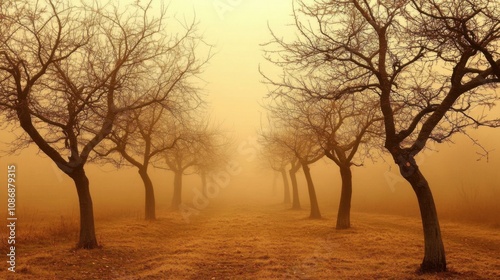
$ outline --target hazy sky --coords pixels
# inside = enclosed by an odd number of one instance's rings
[[[210,61],[201,77],[206,83],[203,91],[209,104],[209,109],[216,121],[223,122],[225,129],[237,139],[237,145],[249,137],[256,137],[260,121],[261,109],[258,104],[267,92],[266,86],[261,83],[262,78],[258,71],[259,64],[266,69],[271,69],[270,65],[265,66],[266,62],[263,58],[261,45],[270,39],[268,24],[277,30],[282,29],[286,22],[290,22],[291,1],[235,0],[175,0],[170,3],[167,14],[181,20],[185,17],[188,23],[194,15],[199,23],[199,32],[207,42],[213,45],[216,54]],[[0,158],[1,167],[13,163],[18,165],[20,184],[24,186],[20,191],[20,195],[24,196],[25,205],[50,197],[60,206],[76,206],[76,198],[73,182],[57,168],[57,166],[33,145],[29,149],[23,150],[19,154]],[[102,205],[100,198],[107,203],[121,199],[110,195],[117,187],[128,193],[132,190],[138,191],[130,194],[131,197],[142,196],[142,184],[135,169],[125,168],[118,173],[113,167],[102,167],[90,164],[85,168],[91,180],[91,186],[96,206]],[[171,185],[170,179],[165,179],[165,172],[156,172],[152,171],[155,183]],[[14,135],[2,130],[2,145],[7,145]],[[153,6],[158,9],[163,1],[153,0]],[[163,201],[161,192],[164,187],[158,187],[158,200]],[[186,189],[186,194],[190,194],[190,189]],[[140,198],[137,203],[143,203]]]
[[[268,23],[273,29],[280,30],[290,21],[291,7],[291,1],[273,0],[268,1],[260,0],[189,0],[187,1],[174,1],[170,7],[171,12],[176,11],[189,17],[195,13],[200,25],[200,30],[208,42],[215,45],[216,54],[210,62],[203,76],[208,83],[206,87],[206,92],[211,103],[211,109],[218,121],[223,121],[226,126],[235,130],[243,137],[254,135],[259,124],[261,109],[258,104],[266,93],[266,86],[261,83],[262,78],[258,71],[259,63],[264,70],[271,71],[272,67],[263,59],[262,47],[259,45],[266,42],[271,38],[267,27]]]

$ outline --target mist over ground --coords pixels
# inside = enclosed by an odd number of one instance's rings
[[[487,150],[491,150],[487,159],[478,154],[481,150],[472,144],[467,137],[457,137],[455,143],[437,144],[418,157],[422,169],[427,175],[437,204],[439,216],[446,219],[480,223],[498,227],[500,222],[500,210],[498,202],[500,195],[500,177],[498,170],[500,163],[500,153],[494,149],[500,133],[492,129],[481,129],[475,132],[475,136]],[[16,164],[19,182],[18,195],[20,216],[26,215],[35,219],[41,218],[45,215],[78,218],[78,200],[72,181],[59,171],[51,161],[41,154],[35,155],[38,150],[34,147],[29,147],[18,155],[1,157],[1,165]],[[418,206],[411,188],[398,173],[397,167],[386,154],[383,158],[374,162],[367,160],[363,166],[353,168],[353,211],[418,216]],[[267,168],[262,160],[258,158],[259,145],[252,146],[252,136],[239,140],[241,152],[235,151],[231,159],[241,167],[238,175],[230,176],[226,187],[222,188],[209,199],[209,204],[232,204],[237,205],[243,203],[276,204],[283,202],[283,183],[280,175]],[[90,164],[87,170],[91,183],[91,191],[97,218],[120,215],[142,217],[144,200],[143,183],[133,167],[116,169],[113,165]],[[316,188],[321,210],[337,210],[340,193],[340,178],[337,167],[326,158],[312,165],[311,170]],[[173,187],[173,173],[165,170],[151,169],[159,209],[168,209],[171,203]],[[183,203],[193,206],[193,198],[200,194],[201,184],[199,174],[185,175],[183,193]],[[301,202],[306,208],[309,203],[304,175],[300,174],[298,178]],[[7,200],[6,192],[2,192],[2,199]],[[2,209],[2,215],[6,215],[6,209]],[[199,215],[203,218],[203,209]]]
[[[343,68],[343,53],[336,58],[319,51],[317,60],[308,52],[301,58],[277,55],[287,40],[295,40],[305,33],[292,13],[293,9],[302,17],[307,11],[303,6],[323,1],[284,1],[210,1],[189,0],[170,2],[165,19],[175,22],[162,31],[183,38],[177,30],[187,31],[189,41],[170,57],[173,63],[150,72],[140,67],[117,71],[141,78],[109,88],[107,82],[100,85],[102,92],[132,88],[119,103],[123,108],[113,125],[113,133],[91,150],[90,160],[80,166],[71,144],[81,149],[105,118],[101,111],[109,104],[92,107],[90,102],[72,129],[44,123],[43,116],[69,122],[64,113],[83,100],[71,95],[65,86],[50,95],[34,87],[42,102],[34,98],[28,112],[40,132],[48,138],[64,163],[59,166],[34,144],[20,141],[27,135],[17,124],[18,106],[29,104],[15,100],[9,77],[7,54],[0,44],[0,79],[0,107],[10,111],[0,116],[0,169],[15,165],[15,204],[16,230],[0,230],[0,253],[16,252],[16,275],[1,267],[0,279],[387,279],[500,279],[500,173],[499,129],[476,126],[468,117],[476,116],[500,119],[497,88],[489,85],[460,99],[433,132],[434,141],[426,138],[425,147],[415,158],[416,164],[429,184],[437,209],[439,220],[423,219],[414,188],[401,175],[400,169],[413,167],[413,155],[396,164],[391,153],[408,144],[402,140],[389,149],[381,146],[387,136],[383,125],[376,126],[361,143],[363,152],[352,159],[352,199],[347,228],[337,226],[342,187],[339,166],[325,156],[341,146],[337,141],[348,137],[363,125],[359,120],[350,121],[342,134],[325,137],[313,123],[325,108],[342,113],[341,108],[351,108],[355,115],[380,117],[379,99],[370,107],[372,94],[341,96],[343,83],[336,71],[345,70],[344,78],[364,83],[365,74],[351,77],[358,69]],[[422,130],[426,122],[447,91],[437,88],[441,78],[449,74],[448,63],[437,60],[441,53],[401,75],[404,82],[418,73],[432,82],[415,81],[415,89],[396,82],[389,93],[396,117],[401,117],[395,126],[401,133],[417,111],[425,112],[406,139],[410,144]],[[140,157],[146,121],[152,115],[159,125],[155,144],[163,149],[147,168],[154,192],[152,216],[148,216],[144,171],[117,153],[110,156],[114,163],[94,159],[97,153],[105,154],[113,144],[131,147],[134,156]],[[270,168],[276,158],[286,173],[301,161],[300,152],[316,150],[323,157],[309,166],[321,217],[313,217],[311,187],[306,178],[307,170],[304,165],[297,173],[299,210],[286,200],[282,174]],[[170,84],[180,67],[176,63],[185,63],[194,68],[185,79],[161,100],[146,100],[142,90],[158,80]],[[93,208],[91,223],[81,226],[81,204],[71,175],[83,169],[89,181]],[[196,161],[182,172],[181,196],[175,196],[179,180],[166,159],[181,145]],[[465,81],[494,76],[479,54],[463,76]],[[407,54],[390,42],[394,50],[385,68],[396,71]],[[0,217],[10,222],[9,191],[5,186],[0,193]],[[438,264],[427,271],[420,263],[422,252],[428,253],[428,246],[442,253],[432,260]],[[331,20],[354,15],[336,8],[359,1],[335,1],[338,5],[318,10],[341,14]],[[299,81],[328,96],[320,98],[308,96],[310,89],[300,91],[292,81]],[[364,41],[378,32],[363,31],[358,39],[360,50],[371,52],[371,46]],[[151,17],[142,18],[155,21],[163,1],[152,1]],[[293,150],[286,144],[315,141],[309,148]],[[321,62],[317,69],[300,68],[309,59]],[[102,55],[102,69],[113,64],[112,55]],[[443,0],[457,6],[484,2]],[[440,139],[453,125],[457,133],[447,139]],[[377,100],[383,89],[368,86]],[[169,62],[160,56],[147,67]],[[440,246],[443,240],[446,247],[448,269]],[[199,69],[186,58],[195,58],[202,61]],[[379,8],[380,1],[363,1],[367,5]],[[13,231],[17,243],[13,250],[9,238]],[[100,53],[95,46],[90,46],[87,55]],[[68,132],[75,132],[78,139],[71,143]],[[128,3],[144,1],[125,1],[114,10],[119,11]],[[156,40],[143,47],[153,52]],[[191,21],[200,23],[192,31],[187,27]],[[95,217],[95,237],[88,238],[81,229],[94,234]],[[105,36],[104,32],[94,42],[97,47]],[[204,190],[202,173],[207,175],[208,184]],[[103,26],[114,22],[102,16]],[[284,61],[272,63],[273,54]],[[1,10],[0,16],[19,7]],[[137,56],[146,61],[150,58],[139,52]],[[468,102],[478,106],[469,112]],[[59,98],[62,105],[50,107]],[[158,91],[168,88],[159,82]],[[338,124],[333,120],[325,131]],[[113,14],[125,17],[129,11]],[[140,16],[128,22],[140,23]],[[395,38],[413,43],[411,38]],[[142,102],[144,107],[129,109]],[[337,32],[340,41],[345,33]]]

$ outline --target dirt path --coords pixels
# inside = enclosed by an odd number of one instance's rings
[[[307,210],[295,211],[287,210],[281,205],[244,204],[236,206],[217,206],[213,205],[186,223],[179,213],[159,212],[159,221],[149,222],[129,218],[98,223],[97,232],[103,248],[89,251],[82,250],[71,251],[73,240],[61,240],[57,242],[39,241],[21,246],[19,250],[17,271],[15,275],[4,270],[0,274],[0,279],[355,279],[500,279],[500,234],[497,230],[453,223],[442,223],[444,240],[451,272],[435,275],[419,275],[415,273],[423,252],[420,223],[418,219],[375,214],[353,213],[353,228],[345,231],[334,231],[334,213],[326,213],[327,220],[307,220]]]

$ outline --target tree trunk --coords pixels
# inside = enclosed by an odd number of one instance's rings
[[[290,191],[289,184],[286,172],[287,171],[283,168],[281,171],[282,178],[284,185],[284,203],[286,204],[290,204],[291,201],[290,196]]]
[[[300,163],[302,164],[302,168],[304,172],[306,178],[308,189],[310,201],[310,208],[311,206],[310,213],[310,218],[313,219],[320,219],[321,217],[315,190],[314,186],[310,172],[310,170],[307,164],[308,163]]]
[[[350,165],[345,166],[340,166],[340,170],[342,182],[341,194],[338,212],[337,218],[336,229],[345,229],[350,228],[350,215],[352,192],[352,175]]]
[[[207,181],[206,174],[205,172],[201,172],[200,177],[201,175],[202,187],[202,193],[204,197],[207,197]]]
[[[147,172],[147,170],[143,169],[139,169],[139,173],[144,184],[145,190],[145,219],[148,220],[154,220],[156,219],[155,210],[155,201],[154,190],[152,182]]]
[[[425,245],[424,258],[421,267],[421,272],[439,272],[446,271],[446,260],[437,213],[431,190],[428,183],[423,175],[420,171],[418,166],[413,158],[399,162],[398,162],[402,176],[410,183],[417,197],[421,214],[424,236],[424,247]]]
[[[301,208],[299,198],[298,188],[296,176],[296,171],[294,171],[293,169],[289,171],[290,179],[291,177],[292,189],[292,194],[293,192],[292,201],[292,208],[290,209],[296,210],[300,210]]]
[[[98,243],[96,238],[95,231],[93,211],[93,206],[90,192],[89,187],[89,181],[82,166],[81,168],[75,169],[70,175],[74,182],[76,187],[79,200],[80,214],[80,230],[79,241],[76,247],[86,249],[93,249],[98,247]]]
[[[174,210],[178,210],[180,209],[180,205],[182,201],[182,195],[181,197],[182,189],[182,172],[178,171],[174,172],[174,189],[172,201],[172,209]]]

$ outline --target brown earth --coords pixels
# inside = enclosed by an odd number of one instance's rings
[[[50,227],[45,230],[51,234],[37,234],[35,238],[18,237],[16,273],[8,272],[4,261],[0,279],[500,279],[500,231],[496,228],[442,221],[442,229],[450,272],[422,276],[416,272],[423,253],[423,244],[420,220],[416,218],[362,213],[352,213],[353,229],[338,231],[334,229],[335,212],[326,213],[326,220],[307,220],[308,210],[292,211],[281,205],[246,204],[236,206],[211,205],[187,223],[179,213],[164,211],[158,212],[159,220],[150,223],[133,217],[97,220],[97,232],[102,248],[93,250],[70,250],[76,241],[77,227],[75,222],[55,221],[51,232]],[[19,234],[29,233],[26,226]]]

